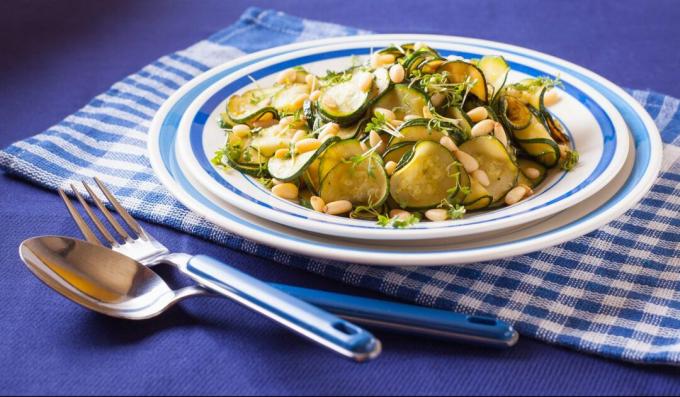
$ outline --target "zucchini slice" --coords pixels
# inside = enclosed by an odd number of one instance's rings
[[[257,150],[263,155],[267,157],[272,157],[277,149],[288,148],[291,140],[296,130],[297,129],[291,128],[281,129],[277,124],[263,129],[253,134],[246,146],[252,147]]]
[[[545,124],[554,140],[558,143],[562,143],[565,144],[569,142],[568,136],[566,135],[562,126],[559,122],[552,117],[552,115],[546,107],[544,103],[544,97],[549,88],[544,88],[540,94],[539,105],[539,110]]]
[[[303,179],[309,190],[315,194],[319,194],[318,193],[320,187],[319,170],[320,161],[318,157],[307,167],[303,174]]]
[[[515,97],[506,95],[500,99],[499,110],[500,116],[505,124],[514,130],[524,129],[529,126],[532,118],[532,114],[528,107],[521,101]]]
[[[492,136],[487,135],[477,137],[467,141],[458,147],[459,149],[473,156],[478,162],[481,169],[486,172],[490,182],[485,188],[492,197],[494,203],[502,200],[506,193],[516,185],[519,174],[519,169],[512,159],[506,148],[499,140]]]
[[[407,142],[414,142],[424,140],[439,142],[443,136],[449,136],[455,141],[459,143],[465,139],[464,133],[460,130],[452,123],[444,121],[436,121],[432,119],[420,118],[407,121],[397,129],[401,136],[391,136],[388,147],[391,147],[400,143]]]
[[[287,86],[278,91],[272,98],[272,105],[279,113],[288,114],[293,113],[300,109],[297,100],[302,94],[309,94],[309,86],[306,84],[295,83]]]
[[[480,59],[477,65],[484,75],[487,83],[492,89],[490,95],[491,99],[496,97],[506,83],[510,67],[502,56],[486,55]]]
[[[289,158],[282,159],[275,157],[270,157],[268,164],[268,169],[269,173],[272,177],[285,182],[291,181],[297,179],[302,176],[303,172],[313,163],[315,159],[331,145],[339,140],[339,138],[334,137],[325,141],[317,150],[307,152],[293,156]]]
[[[465,135],[465,141],[471,137],[472,121],[467,114],[461,108],[456,106],[453,106],[446,109],[444,113],[446,117],[457,120],[459,129],[463,131]]]
[[[407,76],[410,76],[414,70],[421,70],[421,65],[428,64],[433,61],[440,61],[437,66],[444,62],[437,52],[429,48],[425,47],[419,49],[415,51],[409,55],[403,60],[402,65],[407,73]],[[432,68],[428,68],[429,71]],[[434,69],[436,72],[436,67]],[[428,72],[432,73],[433,71]]]
[[[414,142],[402,142],[388,148],[383,155],[383,161],[386,163],[390,161],[393,161],[398,164],[406,153],[409,153],[415,144]]]
[[[467,175],[462,167],[456,160],[450,151],[438,143],[429,141],[419,141],[413,148],[409,155],[405,156],[390,180],[390,194],[393,200],[402,208],[417,209],[426,209],[438,206],[445,200],[459,193],[462,180],[461,175]]]
[[[250,123],[258,120],[262,118],[267,114],[271,114],[273,118],[278,118],[277,110],[271,105],[273,95],[279,91],[280,87],[264,89],[258,88],[249,90],[240,95],[232,95],[227,102],[227,115],[229,119],[235,123]]]
[[[426,95],[421,91],[406,84],[395,84],[377,100],[373,104],[373,108],[383,108],[388,109],[394,112],[397,119],[403,120],[406,115],[412,115],[423,116],[423,107],[427,105],[428,99]]]
[[[455,84],[464,83],[468,78],[475,83],[470,90],[470,93],[486,104],[488,97],[487,84],[483,73],[478,67],[471,63],[460,60],[444,62],[438,69],[438,73],[447,72],[448,80]]]
[[[542,121],[539,113],[530,107],[532,115],[529,125],[525,128],[517,130],[512,128],[512,136],[521,149],[540,163],[549,168],[556,166],[560,158],[560,149],[549,133],[547,128]]]
[[[220,128],[224,129],[228,128],[232,128],[236,123],[232,122],[234,121],[229,118],[228,112],[225,111],[220,113],[220,118],[218,123]]]
[[[319,192],[321,198],[326,202],[331,202],[339,200],[350,200],[355,206],[362,205],[369,205],[373,207],[380,207],[388,197],[389,191],[388,179],[383,164],[382,160],[378,154],[372,153],[369,157],[357,163],[353,162],[340,162],[323,178]]]
[[[363,154],[363,150],[358,140],[354,139],[350,139],[346,140],[343,140],[327,147],[327,149],[320,158],[320,163],[318,173],[318,180],[322,181],[325,177],[336,165],[353,157]]]
[[[523,183],[533,188],[537,186],[543,182],[545,178],[547,173],[547,169],[541,164],[533,160],[525,158],[518,158],[517,163],[520,169],[521,173],[519,177],[518,183]],[[533,168],[539,171],[539,177],[533,179],[528,177],[526,174],[526,170],[529,168]]]
[[[493,201],[493,197],[489,193],[484,186],[479,183],[476,179],[470,177],[470,191],[463,202],[466,209],[470,211],[483,209],[489,206]]]
[[[375,101],[388,91],[392,84],[389,74],[388,70],[385,68],[379,68],[372,72],[374,76],[374,81],[370,91],[369,97],[370,101]]]
[[[370,103],[370,94],[371,90],[366,91],[362,91],[359,85],[359,77],[363,74],[369,73],[357,70],[350,80],[326,87],[322,92],[317,104],[319,113],[327,120],[335,122],[342,126],[347,126],[353,124],[363,116]],[[334,107],[329,107],[327,103],[333,103]]]

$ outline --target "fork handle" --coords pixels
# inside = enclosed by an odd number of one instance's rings
[[[208,256],[198,255],[190,258],[185,266],[179,268],[195,281],[207,288],[242,304],[247,307],[260,313],[319,344],[345,356],[360,362],[377,357],[381,350],[381,344],[371,333],[349,322],[305,302],[248,275],[226,264]]]

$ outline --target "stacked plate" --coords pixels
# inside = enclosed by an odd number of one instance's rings
[[[206,72],[185,85],[164,104],[155,117],[150,132],[149,149],[152,166],[162,183],[186,206],[229,231],[261,243],[301,254],[355,263],[402,266],[458,264],[501,258],[535,251],[573,239],[604,225],[635,205],[651,187],[660,169],[662,147],[659,134],[651,118],[635,100],[612,83],[580,67],[547,55],[516,47],[492,42],[449,36],[412,35],[377,35],[315,41],[284,46],[249,55]],[[503,55],[513,69],[509,81],[538,76],[558,77],[563,81],[562,100],[550,109],[565,127],[582,158],[572,173],[553,171],[532,197],[514,206],[466,215],[465,219],[442,222],[424,222],[407,229],[384,228],[372,222],[331,216],[314,212],[295,203],[277,198],[256,181],[233,170],[227,171],[215,168],[210,161],[216,150],[224,145],[224,133],[215,122],[230,95],[252,87],[254,79],[264,86],[270,85],[280,71],[300,64],[317,73],[346,69],[353,56],[368,56],[371,51],[391,44],[415,41],[425,42],[443,54],[475,58],[490,54]]]

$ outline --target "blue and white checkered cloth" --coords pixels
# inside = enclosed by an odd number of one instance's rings
[[[247,53],[292,42],[362,33],[355,29],[297,18],[273,11],[249,9],[236,24],[186,49],[164,57],[117,83],[77,112],[40,134],[14,144],[0,152],[0,166],[9,173],[53,189],[97,175],[106,181],[125,206],[138,218],[167,225],[227,246],[420,304],[469,313],[496,315],[514,324],[521,334],[548,342],[614,358],[645,363],[680,364],[680,100],[647,91],[631,92],[655,119],[665,143],[662,175],[646,198],[636,207],[600,230],[556,247],[510,259],[459,266],[424,268],[389,268],[342,264],[282,253],[229,234],[186,209],[163,188],[153,174],[146,155],[146,132],[153,116],[165,99],[187,81],[212,67]]]

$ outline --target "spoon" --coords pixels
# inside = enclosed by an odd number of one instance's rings
[[[20,246],[20,258],[36,276],[49,286],[67,298],[89,309],[109,316],[132,320],[142,320],[156,317],[184,298],[201,292],[201,287],[190,287],[174,290],[151,269],[124,255],[103,247],[79,240],[55,236],[45,236],[25,240]],[[366,331],[348,322],[277,290],[270,291],[267,296],[255,296],[265,284],[232,268],[230,275],[241,288],[238,300],[247,300],[251,307],[312,340],[345,356],[360,361],[366,361],[380,355],[381,343]]]

